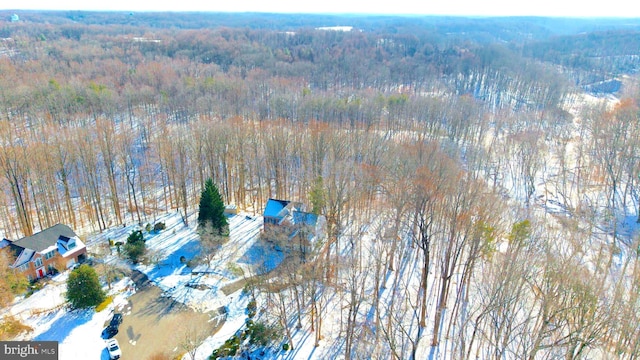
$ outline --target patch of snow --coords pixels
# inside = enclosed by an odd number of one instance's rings
[[[211,353],[244,326],[247,318],[246,309],[249,298],[239,290],[228,296],[221,291],[222,287],[241,278],[229,270],[229,263],[239,267],[248,275],[265,272],[274,269],[284,258],[285,254],[275,250],[270,244],[258,241],[263,222],[262,217],[248,217],[242,214],[229,217],[230,239],[208,266],[214,270],[196,274],[180,259],[192,260],[197,258],[200,252],[199,239],[195,226],[185,226],[179,213],[170,213],[156,219],[165,223],[166,229],[158,233],[144,233],[147,247],[154,256],[154,263],[147,265],[138,265],[133,268],[142,272],[169,297],[187,305],[196,311],[207,312],[225,308],[225,321],[220,330],[203,342],[198,349],[195,359],[207,359]],[[104,310],[98,313],[92,310],[70,311],[64,307],[68,271],[51,279],[43,289],[26,298],[16,302],[9,312],[23,320],[25,324],[34,328],[34,332],[28,335],[30,339],[60,341],[60,360],[93,359],[108,359],[108,353],[101,335],[105,325],[115,311],[127,315],[128,298],[136,292],[135,284],[128,276],[112,284],[109,294],[113,296],[113,302]],[[124,243],[131,232],[140,229],[140,225],[133,224],[110,229],[87,239],[86,244],[91,251],[111,241]],[[304,328],[293,333],[297,345],[296,354],[304,354],[308,357],[322,356],[323,352],[313,346],[313,336]],[[339,312],[327,312],[325,330],[328,339],[338,335]],[[118,267],[132,267],[127,262],[118,257],[114,247],[103,261]],[[328,340],[320,344],[330,344]]]
[[[208,359],[212,352],[223,344],[228,339],[237,333],[245,324],[247,318],[246,309],[250,296],[242,294],[241,289],[225,298],[224,302],[228,304],[225,308],[226,310],[226,319],[222,327],[212,336],[206,339],[198,348],[194,360],[204,360]],[[189,356],[185,355],[182,360],[190,360]]]
[[[338,31],[349,32],[353,30],[353,26],[331,26],[329,27],[320,27],[316,28],[317,30],[334,31]]]

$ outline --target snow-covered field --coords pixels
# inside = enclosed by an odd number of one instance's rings
[[[66,289],[66,280],[68,273],[64,273],[52,278],[48,284],[28,298],[18,301],[8,312],[18,318],[22,319],[26,324],[34,329],[24,340],[59,341],[60,359],[108,359],[109,357],[105,347],[105,343],[101,336],[105,323],[111,318],[114,309],[126,303],[126,298],[132,294],[130,279],[126,278],[112,285],[110,294],[114,295],[114,301],[107,309],[97,313],[93,310],[82,310],[70,311],[64,307],[64,293]]]
[[[257,242],[263,218],[240,215],[230,217],[230,240],[212,262],[209,270],[194,277],[186,263],[199,255],[199,243],[195,225],[185,226],[179,214],[170,213],[156,219],[166,224],[166,229],[157,234],[144,233],[148,251],[153,254],[153,263],[149,265],[139,265],[134,268],[144,273],[168,296],[191,307],[197,311],[212,311],[224,306],[227,311],[227,319],[220,331],[205,341],[198,352],[197,359],[207,359],[212,351],[243,326],[246,318],[245,312],[248,296],[242,296],[240,290],[228,296],[220,291],[220,287],[239,279],[228,268],[228,263],[238,264],[244,270],[253,273],[266,267],[274,268],[281,259],[283,255]],[[114,302],[106,309],[97,313],[93,310],[71,311],[64,307],[64,296],[68,271],[53,278],[39,291],[27,298],[19,300],[7,312],[19,318],[27,325],[35,329],[23,339],[59,341],[60,360],[95,359],[108,359],[105,343],[101,336],[105,324],[111,317],[115,309],[121,310],[135,291],[134,283],[127,277],[112,285],[109,293],[114,296]],[[137,224],[124,227],[116,227],[88,238],[89,252],[110,240],[124,242],[131,232],[138,229]],[[111,254],[105,256],[104,261],[121,266],[128,266],[126,262],[116,256],[114,247]]]
[[[239,290],[227,296],[221,291],[222,287],[239,279],[237,272],[229,271],[229,263],[234,264],[248,274],[254,274],[275,268],[283,259],[284,255],[258,240],[258,236],[263,223],[262,218],[239,215],[230,217],[230,239],[215,257],[208,269],[203,265],[194,266],[198,271],[198,275],[192,275],[192,270],[186,263],[198,256],[199,244],[194,221],[188,226],[184,225],[179,214],[169,213],[156,219],[166,224],[166,229],[157,234],[145,234],[148,251],[152,253],[154,260],[152,264],[135,266],[136,269],[146,274],[152,282],[162,290],[163,294],[189,306],[196,311],[214,311],[222,307],[226,309],[226,319],[219,331],[207,339],[198,347],[195,358],[199,360],[207,359],[211,353],[244,326],[247,318],[246,309],[250,297]],[[114,302],[105,310],[97,313],[93,310],[71,311],[63,307],[67,272],[51,279],[45,287],[30,297],[16,302],[9,312],[18,317],[35,330],[24,339],[60,341],[60,360],[95,359],[108,359],[105,343],[101,336],[104,327],[115,311],[123,311],[129,296],[135,293],[135,287],[131,279],[125,278],[112,285],[110,292],[114,297]],[[333,358],[340,350],[340,312],[333,308],[341,302],[337,299],[324,302],[323,338],[318,347],[315,346],[314,333],[310,331],[308,322],[303,322],[303,328],[291,330],[295,347],[293,351],[283,352],[276,347],[267,349],[264,358],[277,359],[316,359]],[[89,237],[88,242],[90,251],[111,240],[124,242],[131,232],[138,229],[137,225],[110,229]],[[116,255],[113,247],[111,253],[105,256],[103,261],[119,266],[131,266]],[[259,306],[265,299],[261,294],[258,298]],[[183,359],[189,359],[188,353]]]

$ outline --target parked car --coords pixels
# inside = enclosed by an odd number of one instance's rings
[[[103,337],[107,339],[109,339],[113,337],[117,334],[119,330],[119,326],[122,322],[122,315],[119,313],[115,313],[117,314],[114,314],[109,324],[105,330],[103,332]]]
[[[122,314],[118,313],[115,313],[112,318],[110,322],[109,326],[113,326],[118,327],[122,322]]]
[[[118,328],[117,327],[113,327],[109,326],[103,331],[103,338],[106,339],[110,339],[114,337],[118,332]]]
[[[115,339],[109,339],[107,342],[107,351],[108,349],[110,359],[113,360],[120,359],[121,355],[121,349],[120,349],[118,341]]]

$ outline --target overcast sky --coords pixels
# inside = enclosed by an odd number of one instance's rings
[[[185,0],[143,0],[10,0],[1,0],[0,9],[49,9],[72,10],[112,10],[135,11],[210,11],[235,12],[317,13],[355,13],[378,14],[414,14],[447,15],[511,16],[525,15],[586,17],[640,17],[640,7],[632,0],[581,0],[421,0],[370,0],[366,1],[344,0]]]

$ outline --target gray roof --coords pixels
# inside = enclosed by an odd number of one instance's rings
[[[72,238],[77,236],[73,230],[67,226],[62,224],[58,224],[29,236],[13,242],[12,245],[18,246],[26,249],[30,249],[35,251],[40,252],[56,244],[60,237]]]

